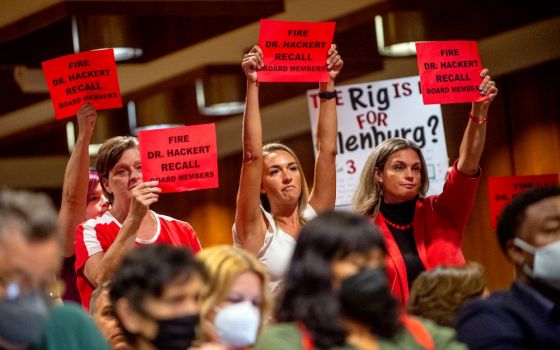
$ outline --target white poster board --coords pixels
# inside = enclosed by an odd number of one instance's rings
[[[447,152],[440,105],[424,105],[419,90],[419,76],[403,78],[337,87],[337,101],[338,125],[336,166],[337,170],[337,186],[336,207],[349,207],[364,165],[375,146],[387,138],[402,137],[413,141],[421,148],[427,164],[430,186],[428,194],[439,194],[442,190],[448,165]],[[318,89],[307,91],[308,106],[311,122],[314,148],[316,154],[316,126],[319,110]]]

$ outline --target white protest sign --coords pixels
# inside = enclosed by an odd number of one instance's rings
[[[337,172],[337,189],[336,206],[350,206],[353,195],[358,185],[360,176],[365,163],[375,146],[387,138],[402,137],[413,141],[421,148],[427,164],[430,186],[428,194],[441,194],[448,165],[448,159],[440,105],[423,105],[419,87],[419,76],[403,78],[337,87],[337,101],[338,123],[336,168]],[[316,154],[316,125],[319,112],[319,104],[318,89],[307,91],[307,98],[311,121],[314,148]]]

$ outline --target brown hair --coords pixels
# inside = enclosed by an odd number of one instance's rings
[[[374,218],[377,216],[382,199],[383,185],[377,182],[374,177],[376,170],[383,170],[388,159],[394,153],[402,150],[411,149],[417,153],[421,163],[421,175],[419,191],[420,198],[426,195],[429,185],[427,167],[424,157],[419,147],[412,141],[402,138],[390,138],[377,145],[365,163],[358,186],[353,198],[353,209],[360,214]]]
[[[138,148],[139,144],[137,138],[130,136],[116,136],[105,141],[101,146],[99,150],[96,165],[96,169],[98,174],[102,189],[110,204],[113,204],[114,195],[107,191],[103,183],[104,178],[108,179],[109,173],[119,160],[127,149]]]
[[[411,289],[407,309],[409,313],[415,315],[430,319],[441,325],[449,327],[453,327],[456,314],[464,303],[470,299],[482,296],[486,286],[486,281],[484,267],[480,264],[473,261],[461,266],[449,266],[441,265],[431,270],[422,272],[414,282]]]
[[[290,154],[295,160],[299,171],[301,176],[301,193],[298,202],[298,213],[299,219],[301,224],[304,224],[303,215],[308,203],[309,192],[308,187],[304,173],[302,168],[301,163],[294,151],[287,146],[283,144],[279,143],[269,143],[263,146],[263,158],[266,158],[269,154],[274,152],[280,150],[284,151]],[[261,194],[261,202],[263,207],[266,211],[271,212],[270,204],[265,194]]]

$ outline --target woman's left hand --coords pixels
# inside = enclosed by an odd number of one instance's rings
[[[480,74],[483,80],[479,88],[481,96],[488,96],[488,98],[482,101],[473,103],[471,114],[476,118],[486,118],[488,114],[488,110],[490,105],[497,95],[498,93],[498,89],[496,86],[495,82],[488,73],[490,71],[484,68]]]
[[[336,44],[331,44],[331,46],[328,53],[329,56],[327,60],[327,69],[329,72],[329,78],[334,81],[340,72],[342,68],[344,63],[336,48]]]

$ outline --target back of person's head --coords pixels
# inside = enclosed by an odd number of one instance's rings
[[[419,194],[422,198],[427,193],[429,186],[429,181],[426,163],[420,148],[412,141],[403,138],[395,137],[386,140],[377,145],[368,158],[365,164],[361,174],[359,183],[353,198],[353,209],[360,214],[374,217],[377,215],[381,201],[383,190],[383,185],[376,181],[374,176],[376,170],[383,170],[387,161],[392,154],[401,150],[412,149],[417,153],[421,163],[421,177],[419,189]]]
[[[9,230],[17,231],[23,235],[28,242],[37,242],[47,240],[54,238],[58,238],[57,212],[48,196],[41,193],[33,193],[25,191],[16,191],[3,188],[0,192],[0,235]]]
[[[545,187],[538,187],[525,192],[514,198],[503,210],[498,220],[497,229],[497,234],[499,243],[505,255],[508,256],[507,251],[507,246],[508,242],[519,236],[521,226],[522,226],[526,218],[526,209],[533,204],[552,197],[560,196],[560,186],[547,186]]]
[[[139,146],[138,140],[134,137],[130,136],[118,136],[111,138],[104,142],[99,149],[97,158],[96,167],[103,191],[109,202],[112,204],[114,198],[112,194],[107,191],[103,183],[102,179],[108,179],[110,172],[120,159],[125,151],[129,149],[138,148]]]
[[[474,298],[481,297],[485,291],[486,287],[485,270],[481,264],[474,262],[469,262],[465,265],[459,266],[452,266],[440,265],[433,269],[421,273],[414,282],[410,291],[410,296],[407,307],[409,313],[415,315],[430,319],[443,326],[453,327],[456,314],[464,303],[470,299]]]
[[[282,151],[286,152],[291,155],[294,159],[297,165],[299,171],[301,175],[301,192],[300,197],[298,201],[299,215],[300,220],[303,224],[303,214],[308,203],[309,191],[308,186],[303,170],[301,163],[296,153],[289,147],[281,143],[277,142],[269,143],[263,146],[263,157],[265,158],[275,151]],[[269,212],[271,212],[270,203],[267,198],[265,194],[261,194],[260,198],[264,209]]]
[[[289,322],[302,321],[310,331],[317,346],[323,348],[344,344],[345,338],[345,331],[342,323],[338,295],[333,285],[333,276],[331,268],[334,261],[355,253],[367,254],[374,249],[378,249],[384,253],[386,251],[383,239],[379,231],[365,218],[352,213],[330,211],[320,215],[303,226],[298,238],[289,269],[285,278],[285,286],[276,309],[276,319],[280,322]]]
[[[202,341],[213,340],[210,334],[213,329],[217,329],[219,336],[230,338],[230,334],[222,334],[219,325],[210,326],[208,322],[214,322],[215,317],[224,303],[233,305],[245,302],[254,302],[254,300],[248,300],[249,296],[237,293],[231,296],[232,288],[240,276],[246,273],[252,273],[259,279],[259,290],[251,291],[258,301],[258,308],[260,316],[257,330],[261,329],[269,314],[271,306],[271,297],[269,289],[269,280],[267,270],[258,259],[249,253],[241,249],[225,245],[221,245],[208,248],[197,254],[196,259],[204,263],[208,271],[209,279],[201,291],[200,300],[201,331],[200,337]],[[237,315],[235,321],[243,326],[242,319],[248,315]],[[238,326],[236,332],[241,333]],[[227,342],[226,338],[220,340]],[[254,325],[248,325],[251,329]],[[257,334],[252,334],[251,338]],[[228,330],[222,330],[228,333]]]

